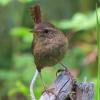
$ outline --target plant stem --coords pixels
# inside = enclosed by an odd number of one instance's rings
[[[100,80],[100,39],[99,26],[99,22],[97,10],[97,3],[96,6],[96,19],[97,23],[96,28],[97,36],[97,40],[98,54],[98,71],[97,78],[98,76],[97,83],[97,100],[100,100],[100,84],[99,86]]]

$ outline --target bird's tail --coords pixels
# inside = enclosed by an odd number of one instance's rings
[[[32,6],[31,9],[31,15],[33,19],[35,24],[37,24],[41,22],[41,13],[40,6],[38,5],[34,6]]]

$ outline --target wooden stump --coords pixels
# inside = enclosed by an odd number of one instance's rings
[[[48,89],[48,93],[46,92],[44,92],[40,98],[40,100],[94,100],[94,84],[92,83],[83,82],[81,83],[77,82],[71,75],[72,74],[70,74],[66,71],[62,71],[57,77],[57,78],[54,82]]]

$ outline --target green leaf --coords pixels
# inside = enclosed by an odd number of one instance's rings
[[[14,36],[22,37],[26,35],[30,34],[30,29],[25,27],[14,27],[16,28],[12,28],[10,32],[11,35]]]
[[[32,34],[28,34],[26,37],[26,34],[23,38],[23,42],[28,43],[32,43],[33,37],[33,35]]]
[[[65,20],[58,22],[53,22],[58,28],[65,29],[72,29],[76,31],[82,30],[86,30],[91,29],[96,27],[96,17],[95,19],[96,12],[93,12],[88,14],[86,15],[87,14],[77,13],[69,20]],[[98,13],[98,19],[100,22],[100,8],[97,9]]]
[[[21,54],[23,55],[19,54],[21,55],[16,54],[18,55],[13,55],[13,60],[14,64],[17,69],[20,68],[24,67],[25,69],[25,65],[27,68],[29,66],[33,66],[33,56],[29,54]]]
[[[0,0],[0,5],[6,6],[4,5],[6,5],[10,2],[12,1],[10,0]]]
[[[35,0],[18,0],[19,2],[26,3],[34,1],[37,1]]]
[[[16,84],[16,86],[20,92],[26,95],[29,93],[29,88],[24,85],[21,81],[17,81]]]
[[[28,95],[29,93],[29,88],[23,84],[20,80],[18,80],[15,82],[15,86],[11,88],[8,92],[8,96],[12,96],[18,92],[25,94],[23,95]]]
[[[27,43],[31,43],[33,39],[33,37],[32,33],[31,33],[29,28],[21,27],[16,27],[12,29],[11,28],[10,34],[15,37],[19,37],[17,38],[21,37],[23,42]]]

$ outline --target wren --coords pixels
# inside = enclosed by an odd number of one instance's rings
[[[68,47],[68,41],[66,36],[58,29],[54,27],[51,23],[46,22],[42,22],[40,23],[35,25],[34,30],[35,34],[34,35],[34,41],[32,45],[33,45],[33,48],[32,48],[34,56],[34,60],[38,71],[41,72],[41,69],[48,66],[53,66],[61,61],[64,57]]]
[[[38,75],[39,72],[40,75],[42,80],[41,71],[42,69],[46,67],[52,67],[56,64],[60,62],[64,57],[66,53],[68,46],[68,40],[64,33],[62,32],[53,25],[51,23],[43,21],[41,21],[41,17],[39,16],[41,16],[39,6],[35,6],[35,8],[31,11],[34,11],[34,16],[32,12],[32,14],[34,21],[35,22],[33,35],[34,39],[32,43],[32,51],[34,56],[34,60],[36,65],[37,71],[36,69],[36,73],[33,79],[34,81],[33,80],[30,87],[31,97],[32,95],[32,90],[33,86],[31,85],[33,85],[37,75]],[[43,80],[42,81],[45,89],[45,86]]]

